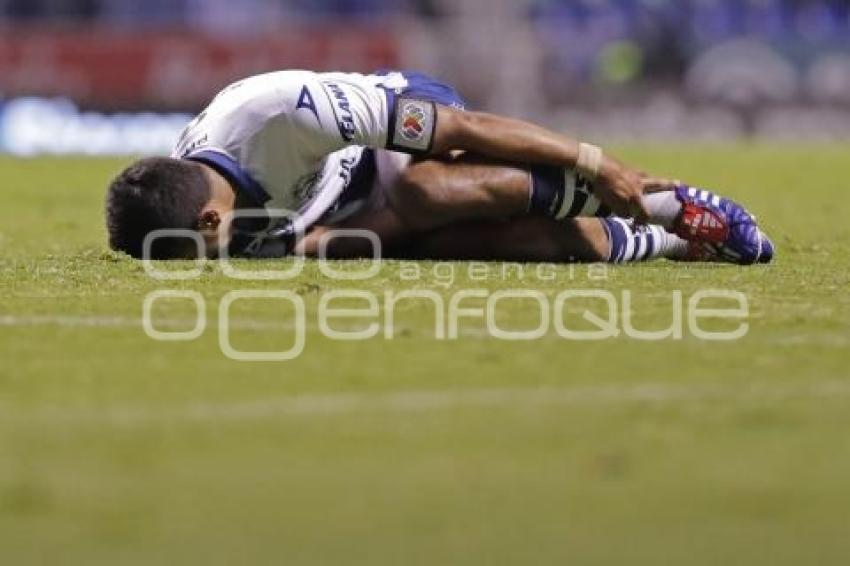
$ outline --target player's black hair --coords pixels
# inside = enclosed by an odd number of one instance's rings
[[[136,258],[141,258],[143,254],[143,242],[147,234],[157,229],[177,229],[196,230],[200,213],[210,198],[210,185],[200,164],[189,161],[159,157],[153,157],[137,161],[118,175],[109,186],[106,201],[106,219],[110,247],[114,250],[123,251]],[[196,247],[192,240],[185,238],[156,238],[153,243],[149,259],[169,259],[193,257],[197,254]]]

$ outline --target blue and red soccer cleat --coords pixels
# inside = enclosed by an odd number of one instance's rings
[[[745,265],[757,263],[768,263],[773,259],[775,251],[772,242],[759,228],[755,218],[741,206],[732,201],[703,189],[681,185],[676,188],[676,197],[684,206],[673,230],[678,236],[692,243],[693,259],[722,261]]]

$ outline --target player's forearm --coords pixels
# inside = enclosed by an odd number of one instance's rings
[[[597,196],[617,214],[644,220],[647,215],[642,198],[642,187],[639,173],[602,152],[598,147],[577,141],[527,122],[485,113],[465,112],[439,106],[432,153],[443,154],[452,150],[466,150],[494,158],[527,165],[551,165],[575,169],[594,184]]]
[[[494,158],[518,163],[554,165],[568,167],[576,166],[579,155],[579,142],[525,121],[478,112],[461,112],[446,108],[440,108],[433,152],[438,155],[451,150],[466,150]]]

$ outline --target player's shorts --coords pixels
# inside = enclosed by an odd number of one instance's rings
[[[410,155],[392,151],[363,148],[360,161],[353,169],[351,180],[335,204],[326,214],[320,222],[331,225],[342,221],[363,210],[376,209],[386,205],[385,195],[386,191],[409,165],[412,159]],[[401,96],[428,101],[462,110],[466,109],[466,102],[453,87],[425,74],[414,71],[391,71],[383,70],[374,74],[385,77],[385,82],[381,85],[387,95],[388,107],[391,113],[389,123],[394,123],[395,119],[392,115],[395,104],[396,97]]]

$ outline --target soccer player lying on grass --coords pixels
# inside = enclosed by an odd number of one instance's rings
[[[208,257],[220,255],[225,244],[230,255],[265,257],[315,252],[317,236],[332,226],[372,229],[390,250],[426,257],[628,262],[658,257],[752,263],[771,261],[774,247],[743,207],[711,193],[675,182],[648,178],[589,144],[579,143],[527,122],[466,110],[456,90],[422,74],[403,72],[369,75],[283,71],[248,78],[225,88],[185,130],[171,158],[148,158],[133,164],[112,182],[107,199],[107,221],[111,247],[141,258],[146,236],[157,230],[178,229],[201,232]],[[148,251],[153,259],[194,257],[195,245],[184,237],[156,237]],[[342,257],[361,254],[360,246],[341,243],[330,252]],[[232,212],[253,211],[253,218],[232,218]],[[274,210],[295,211],[292,217],[284,221]],[[296,243],[294,234],[308,234]]]

